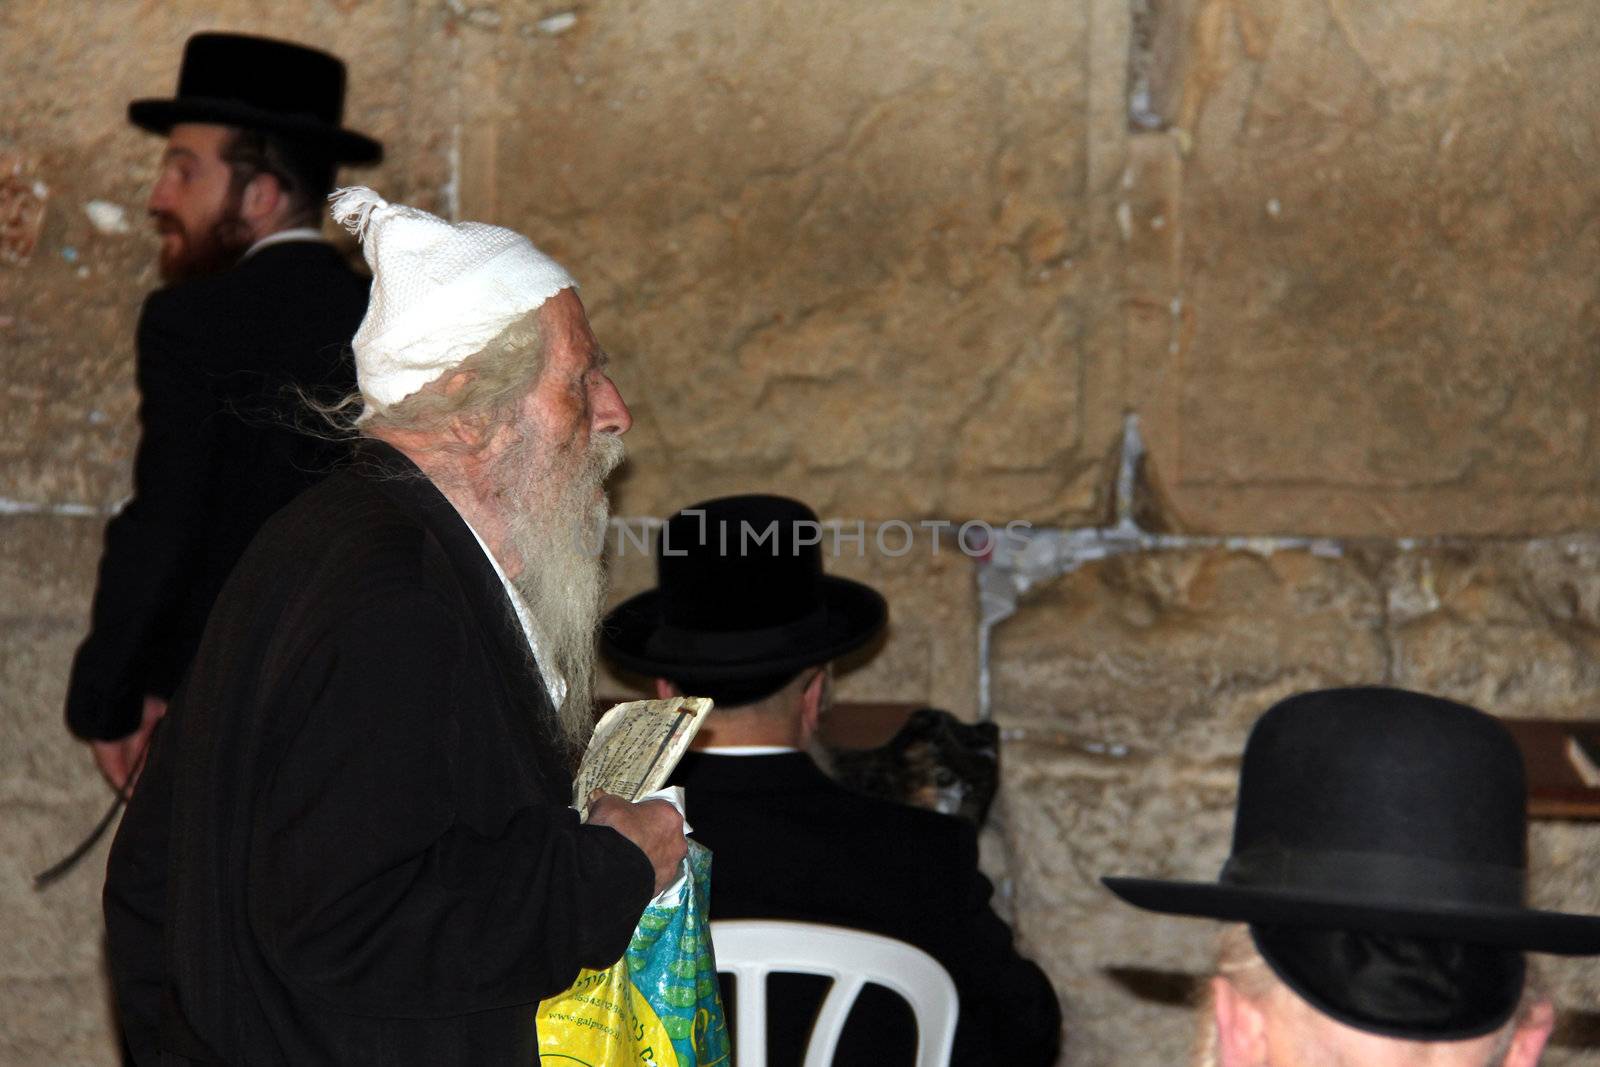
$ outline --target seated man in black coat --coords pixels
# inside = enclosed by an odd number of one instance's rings
[[[1055,1061],[1061,1019],[1055,993],[1040,969],[1017,953],[1010,930],[990,907],[991,885],[978,870],[977,836],[969,824],[945,815],[857,795],[829,780],[805,751],[829,702],[830,660],[866,644],[883,629],[887,611],[882,597],[862,584],[822,574],[815,515],[803,505],[777,496],[740,496],[706,502],[672,517],[657,552],[659,587],[630,599],[608,616],[601,636],[605,654],[629,670],[657,677],[658,692],[711,696],[717,705],[673,779],[686,788],[688,823],[713,854],[712,919],[773,918],[823,923],[883,934],[921,948],[940,962],[955,982],[962,1003],[952,1063],[1042,1065]],[[909,1062],[915,1046],[903,1001],[870,985],[846,1026],[836,1063],[884,1065]],[[820,980],[791,976],[769,992],[769,1063],[799,1064],[821,996]]]
[[[335,215],[361,233],[374,276],[372,302],[353,343],[360,384],[362,445],[354,462],[274,515],[240,560],[217,602],[191,669],[152,743],[152,756],[112,848],[105,894],[111,975],[135,1063],[527,1067],[536,1062],[535,1004],[569,986],[582,966],[607,967],[625,952],[644,906],[672,877],[685,851],[681,819],[671,805],[597,798],[584,825],[571,807],[571,758],[592,726],[589,695],[604,574],[575,536],[607,511],[602,481],[619,460],[630,420],[567,272],[515,232],[471,222],[455,225],[356,188],[340,194]]]
[[[366,309],[368,283],[321,234],[320,221],[338,163],[375,163],[383,152],[377,141],[341,127],[346,68],[335,56],[288,42],[224,33],[195,34],[186,46],[176,98],[137,100],[128,107],[132,123],[167,140],[148,208],[160,240],[159,265],[164,287],[148,295],[136,338],[141,434],[133,465],[134,497],[107,526],[89,633],[74,658],[65,713],[72,733],[89,742],[102,772],[118,790],[133,784],[149,736],[197,648],[205,620],[225,579],[264,521],[333,466],[344,450],[302,429],[302,393],[337,402],[355,387],[348,345]]]

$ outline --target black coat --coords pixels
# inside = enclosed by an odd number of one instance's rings
[[[355,387],[349,343],[366,310],[368,280],[351,270],[331,244],[294,240],[262,248],[229,271],[154,291],[145,301],[137,331],[137,380],[141,395],[141,436],[134,463],[134,496],[107,525],[89,633],[76,654],[67,696],[67,720],[73,732],[86,740],[124,737],[138,727],[145,694],[170,697],[197,646],[209,610],[232,567],[265,519],[327,471],[343,449],[308,434],[301,389],[324,401],[340,399]]]
[[[976,835],[970,825],[949,816],[857,795],[834,783],[801,752],[748,757],[689,753],[672,778],[686,789],[688,823],[713,854],[710,906],[711,919],[775,918],[817,922],[876,932],[928,951],[951,974],[962,1003],[952,1064],[1044,1065],[1054,1062],[1059,1042],[1060,1014],[1055,992],[1041,970],[1014,950],[1011,932],[989,905],[993,887],[979,871]],[[898,998],[869,985],[847,1025],[835,1063],[881,1066],[913,1062],[908,1010]],[[769,1064],[798,1064],[824,988],[817,980],[790,979],[769,991]]]
[[[581,826],[570,803],[566,752],[553,736],[554,713],[500,582],[472,533],[446,499],[397,451],[377,444],[270,520],[238,565],[218,601],[193,665],[156,737],[154,753],[112,847],[105,896],[110,967],[127,1037],[139,1064],[155,1063],[155,1046],[232,1064],[531,1065],[536,1001],[570,986],[580,966],[606,967],[620,957],[652,892],[653,872],[643,852],[611,829]]]

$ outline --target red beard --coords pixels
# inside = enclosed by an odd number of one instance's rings
[[[157,232],[162,235],[178,234],[181,242],[170,252],[163,246],[158,259],[159,273],[165,282],[175,282],[217,274],[234,267],[252,243],[249,228],[239,216],[237,198],[230,198],[217,218],[208,226],[198,227],[199,232],[190,233],[176,216],[166,212],[154,213]]]

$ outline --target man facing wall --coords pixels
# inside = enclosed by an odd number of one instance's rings
[[[800,502],[772,495],[743,495],[703,502],[669,519],[657,556],[659,586],[621,604],[607,617],[602,639],[607,656],[631,670],[657,676],[658,692],[711,696],[717,704],[672,779],[685,787],[688,822],[713,854],[712,919],[794,919],[865,930],[907,942],[929,953],[951,974],[961,1001],[952,1062],[1042,1067],[1055,1061],[1062,1020],[1055,992],[1041,970],[1017,950],[1011,930],[991,907],[992,886],[978,869],[977,835],[971,825],[954,817],[852,793],[829,778],[808,753],[831,698],[830,661],[868,644],[887,623],[887,606],[876,590],[824,572],[815,538],[816,515]],[[909,1063],[916,1047],[901,1001],[886,991],[869,986],[845,1026],[838,1063]],[[826,984],[790,975],[774,977],[769,1001],[769,1063],[798,1065]]]

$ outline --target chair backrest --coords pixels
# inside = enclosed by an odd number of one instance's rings
[[[945,1067],[949,1060],[958,1014],[958,996],[952,980],[939,963],[919,948],[879,935],[827,925],[775,920],[723,920],[711,923],[713,946],[719,972],[732,972],[737,982],[735,1067],[766,1067],[766,977],[773,972],[793,972],[831,977],[834,981],[819,1011],[804,1061],[804,1067],[829,1067],[851,1006],[866,982],[881,984],[903,997],[912,1008],[918,1027],[917,1067]]]

